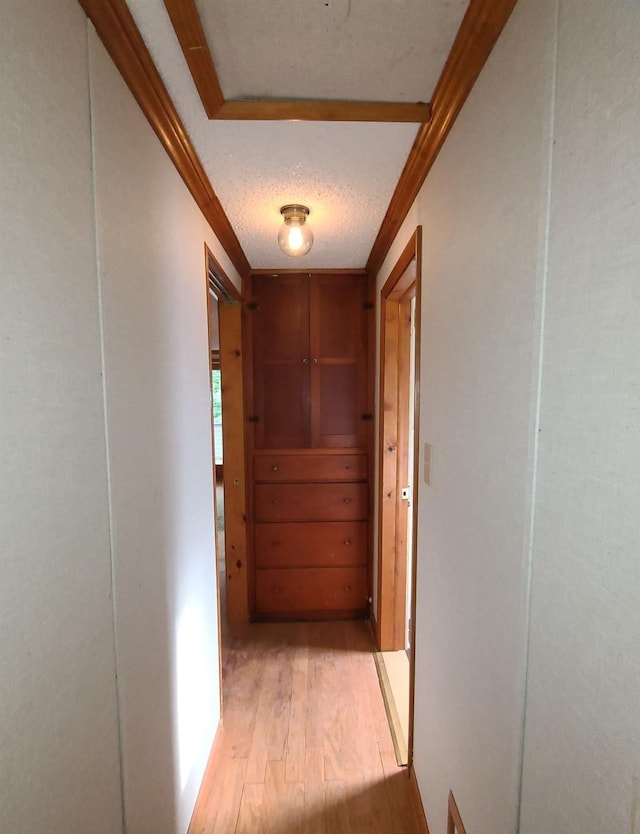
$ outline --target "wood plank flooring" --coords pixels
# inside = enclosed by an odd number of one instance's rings
[[[426,832],[405,769],[398,768],[372,655],[373,642],[367,622],[254,624],[225,640],[223,671],[223,726],[202,787],[188,834],[422,834]]]

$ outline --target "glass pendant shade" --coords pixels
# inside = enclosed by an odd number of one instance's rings
[[[305,206],[294,204],[281,207],[280,211],[284,219],[278,234],[278,242],[282,251],[290,257],[301,257],[309,252],[313,244],[313,232],[306,222],[310,210]]]

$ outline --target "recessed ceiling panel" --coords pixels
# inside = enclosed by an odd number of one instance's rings
[[[335,99],[408,102],[429,101],[468,4],[467,0],[269,0],[197,0],[197,5],[225,98],[264,98]]]
[[[293,122],[216,122],[206,117],[162,0],[129,0],[129,6],[217,195],[253,268],[343,268],[364,266],[416,134],[416,124]],[[280,206],[297,201],[311,208],[310,222],[316,239],[312,251],[300,260],[283,255],[277,244],[277,232],[281,221]],[[249,54],[249,45],[238,44],[238,50]]]

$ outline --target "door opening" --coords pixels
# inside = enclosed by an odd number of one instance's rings
[[[238,625],[248,622],[245,458],[243,348],[242,339],[242,297],[209,249],[205,246],[208,298],[212,400],[212,431],[215,451],[216,497],[222,500],[222,506],[216,512],[217,537],[221,540],[222,548],[218,548],[218,569],[224,570],[219,586],[221,618],[225,624]]]
[[[399,259],[381,291],[380,364],[379,482],[378,497],[378,540],[376,632],[380,653],[377,658],[378,669],[392,729],[397,740],[396,753],[399,763],[410,764],[412,755],[413,711],[416,546],[417,502],[417,462],[419,397],[420,249],[422,229],[418,227]]]
[[[210,289],[209,294],[209,324],[212,418],[212,428],[214,463],[214,508],[216,551],[216,564],[218,579],[220,617],[222,626],[227,623],[226,597],[226,581],[224,495],[223,464],[222,400],[221,365],[220,356],[218,300]]]

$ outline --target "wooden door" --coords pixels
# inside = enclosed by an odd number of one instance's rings
[[[309,280],[307,275],[280,275],[276,276],[254,276],[252,307],[254,403],[253,414],[249,417],[255,422],[254,449],[307,448],[310,444],[309,398],[310,394],[309,320]]]
[[[366,425],[363,419],[367,402],[366,377],[367,355],[366,336],[367,330],[366,311],[367,291],[366,278],[356,275],[315,275],[311,281],[310,324],[311,386],[311,441],[314,448],[347,448],[365,445]]]

